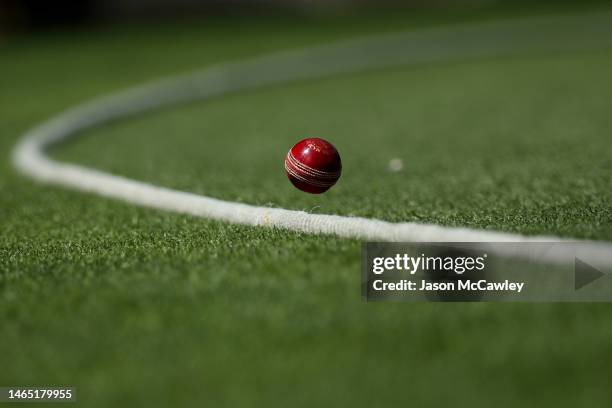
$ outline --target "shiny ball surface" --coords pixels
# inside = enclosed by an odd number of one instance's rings
[[[289,151],[285,159],[285,168],[288,178],[295,187],[305,192],[313,194],[319,194],[325,192],[335,184],[340,177],[342,168],[340,156],[338,152],[334,146],[326,140],[318,138],[306,138],[295,144]]]

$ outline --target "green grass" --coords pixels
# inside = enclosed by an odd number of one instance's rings
[[[79,162],[155,183],[235,201],[320,212],[381,218],[393,221],[413,220],[530,233],[550,233],[599,239],[611,239],[612,153],[608,148],[612,122],[609,112],[612,89],[601,87],[612,70],[612,52],[501,60],[461,63],[334,78],[234,96],[154,114],[102,128],[60,150],[59,158]],[[282,166],[287,149],[305,135],[332,139],[344,157],[344,175],[339,185],[323,196],[304,195],[286,182]],[[404,172],[389,173],[388,161],[396,156],[405,161]]]
[[[451,405],[500,406],[609,406],[612,400],[607,379],[612,351],[609,305],[455,304],[364,304],[360,297],[360,242],[233,225],[154,211],[59,188],[38,185],[14,173],[7,158],[20,133],[54,113],[93,96],[161,75],[277,49],[413,24],[396,16],[390,26],[381,18],[364,27],[354,21],[282,24],[250,23],[248,40],[232,24],[192,25],[178,29],[144,27],[83,35],[76,39],[60,34],[23,40],[0,51],[0,150],[4,156],[0,173],[0,385],[76,385],[82,406],[136,405],[285,406]],[[180,107],[103,127],[53,152],[56,157],[175,188],[248,203],[400,221],[411,220],[525,233],[545,233],[612,241],[610,118],[612,49],[597,52],[557,54],[460,62],[340,77],[273,88]],[[339,184],[324,196],[307,196],[293,189],[282,172],[282,159],[292,142],[307,134],[331,138],[343,154],[345,172]],[[404,172],[388,173],[386,163],[395,156],[404,159]]]

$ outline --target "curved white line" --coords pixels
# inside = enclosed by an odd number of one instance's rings
[[[45,149],[82,131],[107,122],[152,109],[198,99],[209,99],[232,92],[301,80],[320,78],[338,74],[358,72],[376,68],[480,57],[520,54],[553,50],[578,50],[612,45],[612,13],[594,15],[538,18],[436,29],[373,37],[257,58],[243,62],[216,66],[199,72],[170,78],[95,100],[61,114],[26,133],[14,149],[13,162],[19,171],[39,181],[60,185],[148,207],[252,226],[267,226],[313,234],[332,234],[342,237],[371,240],[417,242],[546,242],[560,240],[552,236],[527,237],[522,235],[416,223],[391,223],[380,220],[332,215],[322,215],[277,208],[269,208],[225,201],[153,185],[77,165],[57,162],[45,156]],[[594,266],[612,264],[612,244],[582,241],[579,247]],[[507,250],[502,255],[557,262],[573,261],[573,255],[558,250],[536,253],[522,249],[518,251]]]

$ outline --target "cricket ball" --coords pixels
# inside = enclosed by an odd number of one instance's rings
[[[325,192],[335,184],[340,177],[342,168],[340,156],[335,147],[327,141],[319,138],[306,138],[295,144],[289,151],[285,159],[285,168],[288,178],[295,187],[305,192],[313,194],[319,194]]]

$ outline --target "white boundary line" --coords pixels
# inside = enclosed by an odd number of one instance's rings
[[[332,234],[342,237],[386,241],[413,242],[548,242],[561,240],[552,236],[533,236],[415,223],[391,223],[379,220],[345,216],[312,214],[300,211],[262,207],[225,201],[153,185],[77,165],[57,162],[46,156],[45,152],[50,146],[75,136],[84,130],[114,120],[149,110],[193,100],[204,100],[237,91],[372,69],[479,57],[483,58],[560,50],[580,50],[612,46],[612,13],[524,19],[466,26],[462,25],[346,41],[332,45],[275,54],[242,62],[215,66],[195,73],[169,78],[92,101],[61,114],[27,132],[15,147],[12,160],[18,170],[38,181],[64,186],[143,206],[246,225],[274,227],[311,234]],[[612,244],[580,240],[577,244],[583,257],[596,266],[612,265]],[[529,251],[525,245],[517,249],[509,249],[501,255],[554,262],[573,262],[574,256],[561,249]]]

